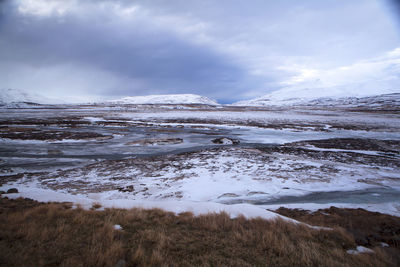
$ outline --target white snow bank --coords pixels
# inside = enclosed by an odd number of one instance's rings
[[[94,203],[102,205],[105,208],[124,208],[122,209],[138,208],[149,209],[158,208],[178,214],[184,212],[191,212],[196,216],[201,214],[225,212],[233,218],[242,215],[247,218],[255,218],[259,217],[265,219],[275,219],[280,218],[297,223],[297,221],[285,217],[278,214],[250,204],[245,204],[227,205],[218,203],[206,202],[179,201],[175,200],[167,201],[155,201],[124,199],[115,199],[111,198],[115,192],[111,191],[102,193],[96,193],[85,195],[74,195],[66,193],[58,192],[52,190],[37,188],[34,184],[30,185],[26,185],[18,184],[19,193],[13,194],[6,194],[2,195],[13,199],[21,197],[30,198],[42,202],[70,202],[81,205],[84,209],[90,209]],[[3,185],[0,190],[6,190],[11,187]]]

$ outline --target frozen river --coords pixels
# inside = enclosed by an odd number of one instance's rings
[[[194,111],[158,110],[106,110],[99,108],[89,108],[76,109],[69,108],[52,110],[1,110],[0,115],[1,130],[0,149],[0,164],[2,188],[29,184],[38,188],[77,195],[100,194],[107,199],[160,200],[200,201],[226,203],[250,203],[260,205],[279,205],[312,203],[316,204],[343,203],[367,206],[400,203],[400,186],[399,157],[400,129],[399,118],[394,114],[346,113],[279,111],[236,112],[220,110]],[[214,144],[213,139],[239,140],[240,144]],[[396,206],[389,213],[395,213]]]

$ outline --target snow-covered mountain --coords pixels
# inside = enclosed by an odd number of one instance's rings
[[[337,107],[352,108],[356,107],[358,108],[381,109],[391,109],[395,108],[396,110],[400,109],[400,93],[395,93],[393,94],[389,94],[377,95],[365,97],[342,97],[334,98],[324,97],[312,99],[296,98],[290,98],[282,100],[277,101],[260,99],[261,100],[245,101],[239,102],[234,105],[249,106],[326,106]]]
[[[55,99],[52,99],[36,93],[29,93],[21,90],[15,89],[0,89],[0,105],[15,105],[19,103],[25,103],[46,104],[52,104],[63,103],[63,101]]]
[[[125,97],[120,99],[114,100],[109,101],[109,103],[118,104],[193,104],[214,105],[220,105],[216,101],[211,99],[207,97],[202,96],[193,94],[174,94],[176,95],[170,94],[172,95],[155,95],[139,96]]]
[[[315,99],[303,104],[303,105],[314,106],[330,106],[334,107],[355,108],[380,109],[378,110],[387,109],[394,110],[392,109],[400,110],[400,93],[396,93],[394,94],[388,94],[380,95],[365,97],[349,97],[333,99],[334,98],[321,98]]]
[[[309,104],[310,102],[321,103],[327,101],[333,103],[335,100],[340,102],[346,99],[352,99],[352,100],[379,95],[384,95],[400,93],[400,88],[396,90],[392,89],[386,89],[382,88],[382,82],[378,85],[372,84],[355,84],[343,86],[337,86],[322,88],[283,88],[258,98],[250,100],[236,102],[232,105],[243,106],[270,106],[293,105],[302,105]]]

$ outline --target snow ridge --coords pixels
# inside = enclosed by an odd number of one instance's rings
[[[302,97],[280,98],[277,97],[272,94],[268,95],[258,98],[246,101],[239,101],[231,105],[238,106],[289,106],[293,105],[302,106],[317,106],[315,105],[324,106],[348,106],[346,107],[368,106],[372,107],[377,106],[383,106],[387,105],[394,106],[400,106],[400,93],[395,93],[391,94],[386,94],[363,97],[350,96],[346,97],[341,96],[323,97]]]
[[[34,93],[30,93],[20,90],[7,88],[9,89],[0,89],[0,105],[15,106],[20,106],[22,102],[23,103],[38,104],[56,104],[63,103],[63,101],[55,99],[52,99],[39,94]]]
[[[123,98],[109,101],[110,103],[119,104],[192,104],[215,105],[220,105],[216,101],[204,96],[197,95],[193,94],[171,94],[169,95],[158,95],[136,96],[125,97]]]

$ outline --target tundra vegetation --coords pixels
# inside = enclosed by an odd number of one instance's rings
[[[194,216],[190,213],[175,214],[157,209],[148,210],[136,209],[125,210],[119,209],[104,209],[97,202],[89,211],[68,203],[42,203],[22,198],[14,200],[0,197],[0,266],[381,266],[398,266],[400,262],[399,243],[392,243],[390,247],[372,246],[373,252],[354,255],[347,254],[347,250],[353,249],[358,245],[354,235],[349,229],[349,220],[339,225],[342,218],[337,210],[332,220],[324,220],[319,216],[315,216],[315,221],[332,229],[316,229],[303,224],[296,224],[281,220],[247,219],[243,217],[231,218],[225,213]],[[393,228],[398,238],[400,218],[385,215],[379,217],[381,224],[390,223],[398,226]],[[304,213],[282,210],[280,212],[312,222]],[[352,215],[357,217],[353,222],[362,220],[362,216],[371,217],[368,212],[356,212]],[[363,231],[367,231],[367,224],[363,224]]]

